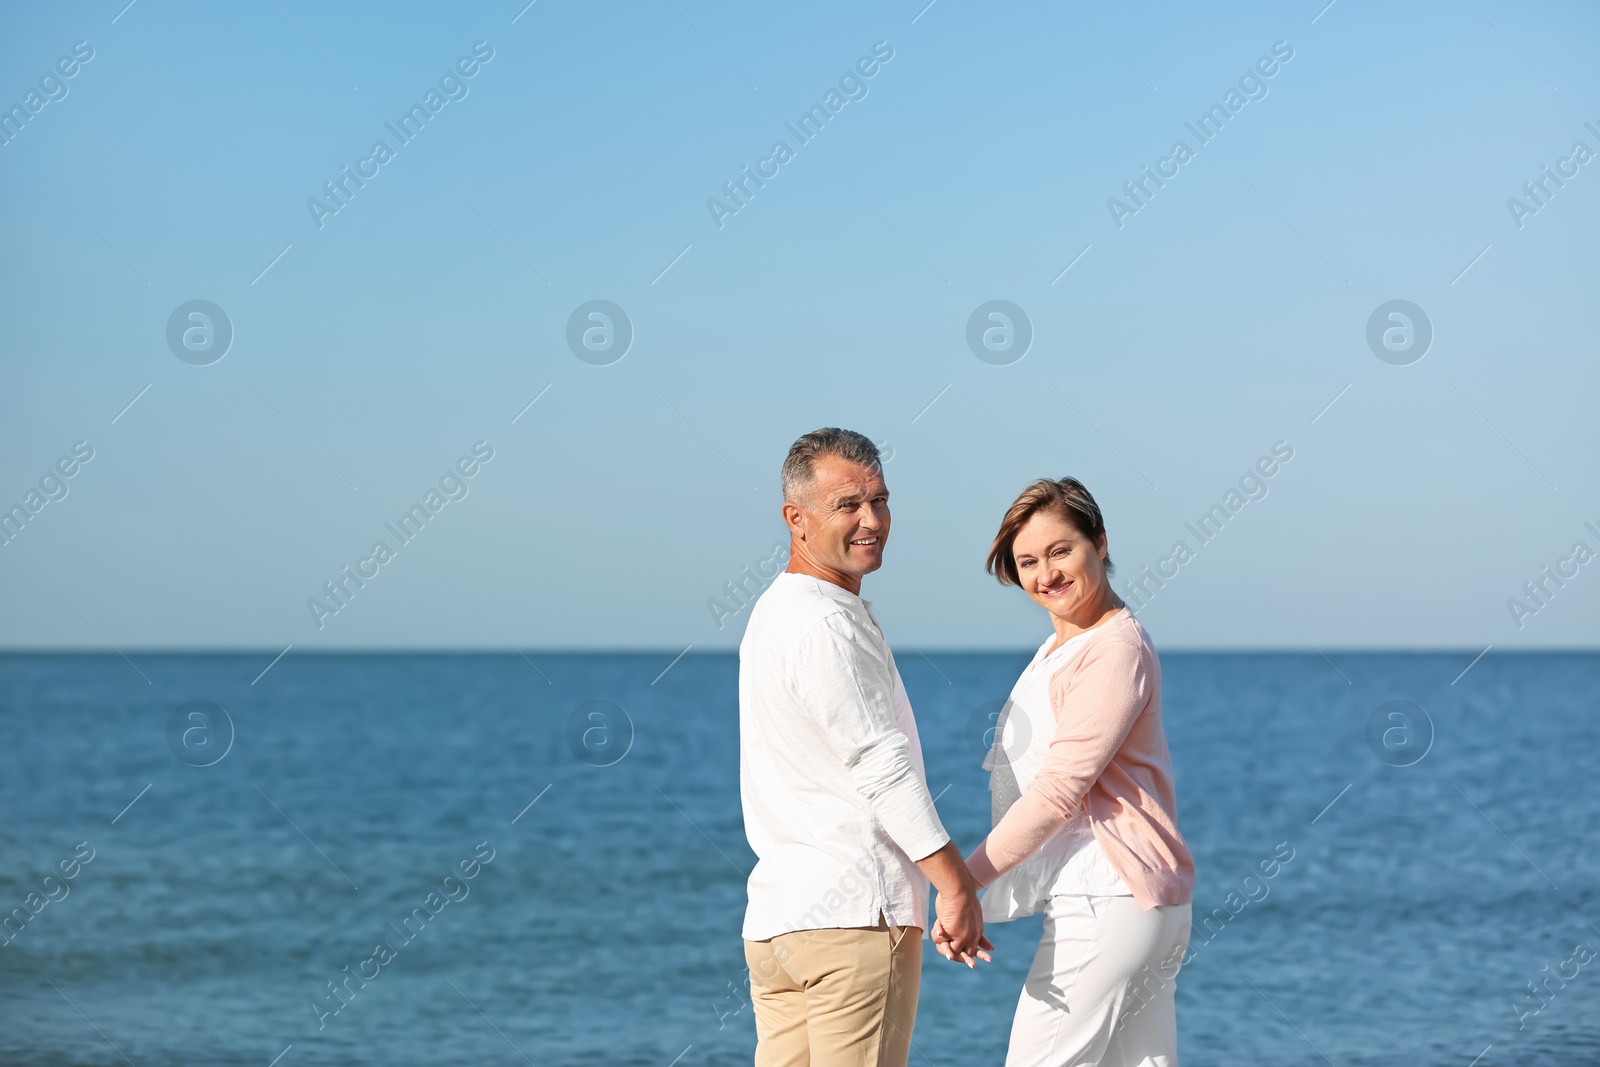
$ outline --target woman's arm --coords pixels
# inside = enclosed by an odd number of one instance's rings
[[[1112,760],[1150,700],[1154,682],[1150,658],[1142,645],[1112,637],[1093,642],[1080,659],[1052,679],[1050,690],[1057,725],[1046,760],[1028,788],[966,862],[979,886],[986,886],[1036,852],[1077,811],[1092,786]]]

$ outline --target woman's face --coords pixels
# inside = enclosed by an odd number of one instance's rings
[[[1021,586],[1034,602],[1055,616],[1081,623],[1088,622],[1104,603],[1105,580],[1104,559],[1107,549],[1104,537],[1097,546],[1057,511],[1044,511],[1034,515],[1020,530],[1012,546],[1013,556]]]

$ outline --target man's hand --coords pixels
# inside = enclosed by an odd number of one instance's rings
[[[945,958],[962,961],[973,967],[976,959],[991,960],[984,950],[994,947],[983,936],[983,924],[980,905],[977,895],[978,886],[960,852],[951,841],[936,853],[917,861],[917,865],[930,879],[938,892],[935,909],[937,918],[934,934],[935,946]]]
[[[974,969],[976,959],[993,962],[986,949],[992,950],[993,946],[982,932],[981,904],[975,894],[951,895],[940,893],[935,902],[936,921],[932,933],[936,948],[944,957],[955,962],[963,962]]]
[[[965,962],[970,967],[975,967],[975,959],[981,959],[987,962],[992,962],[992,957],[982,949],[993,949],[993,945],[983,935],[978,939],[979,950],[974,954],[969,953],[958,956],[950,949],[950,935],[946,932],[942,922],[936,919],[931,936],[935,943],[936,950],[945,958],[955,962]]]

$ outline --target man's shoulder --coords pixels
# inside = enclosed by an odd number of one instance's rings
[[[784,571],[757,599],[745,632],[743,644],[766,646],[789,651],[817,632],[817,628],[831,621],[834,627],[862,626],[864,612],[844,598],[832,596],[821,581]]]

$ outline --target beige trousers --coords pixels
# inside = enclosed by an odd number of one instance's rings
[[[918,927],[888,926],[880,912],[878,927],[804,930],[783,934],[766,941],[744,942],[758,1041],[754,1067],[907,1067],[920,983],[923,931]]]

